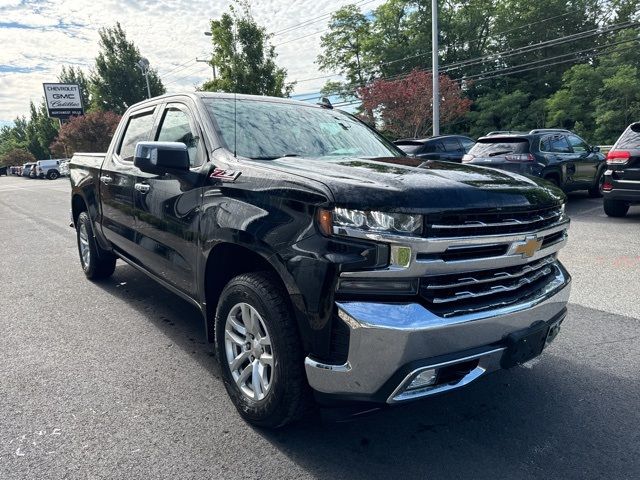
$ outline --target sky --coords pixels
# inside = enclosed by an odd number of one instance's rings
[[[10,123],[16,116],[28,114],[29,100],[39,103],[43,95],[42,83],[56,81],[62,65],[78,66],[89,72],[98,50],[98,29],[120,22],[127,34],[158,72],[169,93],[181,91],[191,91],[212,76],[209,64],[194,61],[209,58],[211,50],[210,37],[203,35],[209,28],[209,19],[221,17],[231,2],[225,0],[0,0],[0,126]],[[315,60],[320,51],[320,38],[329,21],[328,14],[349,3],[359,3],[366,12],[382,4],[383,0],[252,0],[250,4],[254,18],[274,36],[271,41],[276,47],[278,64],[288,69],[288,81],[299,80],[293,94],[316,93],[327,79],[304,80],[328,74],[318,70]],[[306,21],[314,21],[303,26],[298,24]],[[301,27],[283,32],[293,26]]]

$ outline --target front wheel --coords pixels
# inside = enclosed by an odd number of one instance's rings
[[[309,391],[304,372],[304,357],[297,329],[283,290],[273,274],[266,272],[241,274],[231,280],[222,292],[216,313],[215,328],[216,350],[227,392],[241,416],[250,423],[260,427],[279,428],[302,417],[310,403]]]
[[[47,173],[47,179],[51,180],[55,180],[56,179],[60,176],[58,172],[54,170],[51,171]]]
[[[97,243],[93,233],[92,223],[87,212],[81,212],[76,222],[77,240],[81,264],[86,277],[91,280],[95,280],[107,278],[112,275],[115,269],[116,262],[116,258],[112,253],[101,248]]]
[[[611,217],[624,217],[627,213],[629,209],[629,204],[625,202],[619,200],[615,200],[605,199],[603,204],[605,213]]]

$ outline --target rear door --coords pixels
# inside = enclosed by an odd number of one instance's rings
[[[592,152],[590,147],[586,142],[576,135],[567,135],[566,137],[571,148],[575,156],[576,171],[575,178],[576,182],[588,187],[594,184],[597,176],[599,166],[602,161],[600,156],[597,152]]]
[[[107,152],[100,174],[100,194],[102,210],[102,218],[101,222],[103,233],[108,240],[117,248],[129,256],[135,244],[134,201],[135,168],[133,164],[136,143],[149,140],[153,127],[156,107],[151,107],[131,114],[124,129],[117,133],[118,137],[112,152]]]
[[[462,156],[466,153],[458,139],[455,137],[444,137],[442,141],[445,151],[444,158],[448,161],[457,162],[461,162]]]
[[[430,140],[426,142],[422,148],[421,148],[416,156],[421,158],[433,160],[438,160],[445,159],[445,149],[443,143],[439,140]]]
[[[194,105],[177,102],[165,104],[160,112],[159,122],[154,140],[185,143],[188,148],[192,171],[178,174],[167,173],[160,175],[146,173],[136,169],[135,176],[134,197],[136,224],[136,256],[145,267],[162,279],[188,294],[195,295],[196,291],[195,276],[198,247],[198,210],[201,203],[201,189],[198,183],[202,177],[199,172],[206,160],[206,150]]]

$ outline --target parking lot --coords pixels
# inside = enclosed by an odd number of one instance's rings
[[[526,366],[494,374],[461,390],[348,422],[312,421],[276,432],[253,429],[239,418],[223,387],[218,366],[195,309],[122,262],[113,277],[101,283],[87,282],[80,268],[74,231],[69,226],[69,180],[51,181],[0,176],[0,313],[0,479],[154,478],[321,478],[333,479],[408,478],[576,478],[640,478],[640,214],[640,207],[633,207],[625,219],[606,218],[601,201],[580,193],[571,196],[567,208],[572,220],[569,242],[560,257],[574,278],[571,303],[561,334],[540,359]]]

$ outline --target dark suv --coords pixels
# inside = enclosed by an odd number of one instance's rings
[[[555,184],[566,192],[576,190],[588,190],[591,197],[598,197],[602,195],[602,186],[604,178],[605,158],[598,147],[591,146],[582,139],[568,130],[552,129],[536,129],[529,132],[492,132],[486,136],[479,138],[476,144],[463,158],[462,162],[492,167],[543,178]]]
[[[421,139],[403,139],[395,141],[395,145],[403,151],[409,156],[433,160],[438,160],[456,162],[460,163],[464,154],[468,152],[473,146],[475,141],[469,137],[457,135],[445,135]]]
[[[607,155],[607,169],[604,175],[603,191],[604,197],[604,209],[607,216],[618,217],[625,216],[631,203],[640,203],[640,121],[630,125],[620,137]]]

